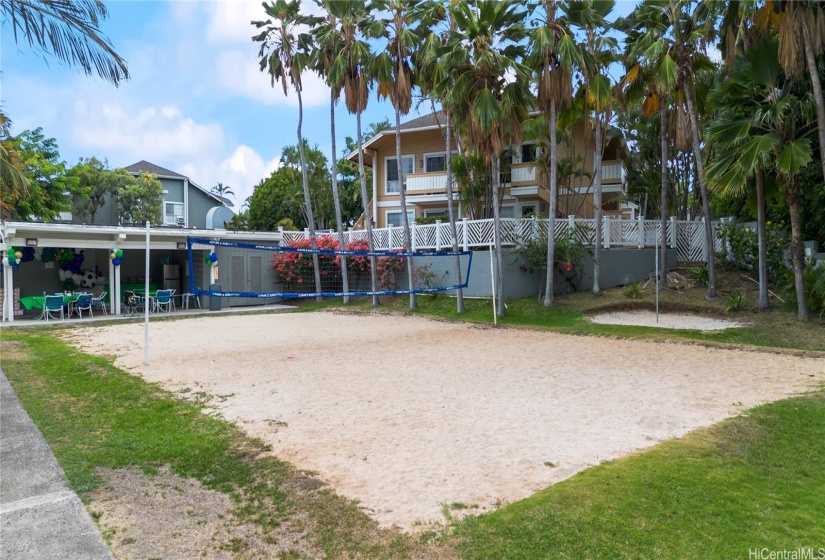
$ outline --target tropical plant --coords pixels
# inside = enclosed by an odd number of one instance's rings
[[[364,167],[363,140],[361,116],[367,105],[369,98],[369,87],[372,79],[371,70],[374,58],[369,44],[365,39],[380,36],[382,24],[373,19],[367,3],[363,0],[353,0],[346,2],[330,2],[327,7],[341,24],[341,43],[329,67],[328,80],[333,83],[343,83],[346,106],[349,113],[356,115],[359,178],[364,221],[370,252],[375,248],[372,231],[373,226]],[[370,257],[370,268],[372,299],[373,306],[379,306],[379,300],[376,293],[378,285],[376,258]]]
[[[228,196],[233,196],[234,198],[235,194],[229,185],[224,185],[219,181],[211,190],[210,192],[214,194],[221,199],[221,205],[226,207],[228,200]]]
[[[12,201],[21,199],[29,193],[29,186],[27,177],[21,168],[17,153],[10,143],[11,121],[4,112],[0,109],[0,222],[5,221],[12,211],[14,206]]]
[[[330,89],[330,123],[331,145],[331,182],[339,246],[344,246],[343,226],[344,222],[338,184],[338,165],[336,149],[335,118],[335,107],[340,96],[343,85],[342,77],[339,73],[336,81],[332,81],[331,67],[343,41],[339,21],[331,9],[330,4],[336,0],[315,0],[317,5],[324,11],[326,18],[319,18],[313,22],[313,35],[314,39],[313,64],[316,71],[325,81]],[[342,281],[343,303],[349,303],[349,282],[346,259],[346,255],[341,257],[340,262]]]
[[[606,19],[613,9],[615,4],[614,0],[572,0],[568,2],[567,17],[571,24],[581,30],[584,36],[584,41],[579,47],[583,61],[580,66],[583,82],[578,95],[585,111],[587,123],[592,123],[594,143],[594,191],[595,243],[593,259],[593,295],[601,294],[600,277],[602,228],[603,209],[602,204],[602,158],[604,147],[603,140],[611,118],[614,97],[612,85],[606,71],[609,65],[616,60],[617,40],[607,34],[609,27]]]
[[[633,299],[638,299],[644,294],[644,290],[641,281],[634,281],[627,284],[624,289],[624,293],[628,298]]]
[[[49,53],[67,65],[80,67],[86,75],[95,74],[117,86],[121,80],[129,78],[126,61],[117,54],[108,39],[100,31],[100,24],[109,16],[103,0],[0,0],[0,10],[3,14],[3,23],[10,24],[15,44],[22,39],[39,52]]]
[[[253,41],[261,43],[258,55],[260,59],[260,70],[265,71],[270,75],[272,88],[280,80],[284,95],[288,95],[289,83],[295,90],[298,101],[298,119],[297,134],[301,165],[302,180],[306,213],[312,249],[315,249],[315,227],[308,183],[302,128],[303,115],[302,82],[302,73],[310,64],[311,36],[307,33],[299,31],[301,25],[306,23],[306,18],[300,14],[300,0],[276,0],[275,2],[263,3],[264,9],[268,16],[275,19],[275,23],[270,19],[252,22],[257,29],[264,29],[257,35],[253,36]],[[317,255],[313,255],[316,290],[320,301],[321,281],[317,259]]]
[[[105,203],[108,197],[114,195],[118,176],[108,169],[107,164],[93,157],[86,159],[82,158],[76,166],[68,170],[67,175],[78,178],[78,185],[84,194],[75,203],[74,209],[80,218],[94,225],[97,212]]]
[[[529,61],[536,73],[537,85],[537,104],[539,109],[546,117],[548,122],[549,158],[546,167],[549,172],[549,231],[555,231],[555,222],[558,211],[558,189],[557,112],[568,106],[572,98],[572,69],[575,64],[581,64],[582,60],[571,31],[563,14],[558,14],[559,3],[555,0],[541,0],[533,13],[538,19],[538,24],[531,30],[529,42],[530,54]],[[554,236],[549,236],[546,257],[546,280],[544,306],[552,306],[554,297],[554,276],[551,265],[555,260],[555,244]]]
[[[720,192],[740,192],[747,187],[747,178],[755,176],[757,183],[757,193],[765,188],[761,183],[765,174],[774,174],[785,193],[791,220],[791,254],[796,286],[799,320],[808,319],[803,281],[804,255],[800,224],[800,184],[798,176],[803,168],[812,160],[809,136],[812,130],[814,108],[809,100],[796,95],[791,79],[782,79],[777,59],[778,44],[770,40],[763,40],[734,61],[730,79],[720,84],[714,100],[731,111],[725,120],[718,121],[709,130],[709,136],[723,150],[707,173]],[[762,254],[762,274],[767,277],[767,258]],[[766,237],[761,234],[763,247]]]
[[[745,294],[741,293],[737,293],[733,294],[729,294],[727,297],[727,302],[725,308],[725,313],[731,313],[740,311],[746,303],[746,298]]]
[[[407,115],[411,107],[413,80],[411,59],[421,39],[412,28],[413,20],[415,16],[416,0],[379,0],[374,8],[381,12],[387,13],[388,17],[380,23],[384,26],[383,36],[387,39],[387,49],[375,58],[376,77],[379,97],[389,97],[395,111],[395,137],[397,176],[399,180],[399,192],[405,252],[411,250],[410,226],[407,212],[406,191],[406,181],[402,164],[401,149],[401,115]],[[413,258],[409,257],[407,272],[410,289],[414,290],[415,284]],[[409,309],[416,309],[416,295],[412,290],[409,296]]]
[[[449,13],[456,25],[455,30],[450,30],[447,42],[452,48],[444,56],[444,65],[451,71],[440,74],[434,88],[444,94],[443,102],[454,111],[456,121],[469,150],[475,150],[491,164],[495,249],[497,260],[497,291],[499,295],[497,314],[503,317],[505,313],[500,213],[500,155],[506,146],[520,141],[521,126],[534,102],[534,97],[529,88],[531,70],[524,63],[526,30],[524,24],[526,13],[519,4],[486,0],[473,1],[458,0],[450,5]]]

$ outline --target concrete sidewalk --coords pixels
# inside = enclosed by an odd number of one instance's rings
[[[0,369],[0,556],[5,560],[87,559],[92,560],[113,558],[79,498],[68,486],[65,476],[44,438],[22,406],[4,374]]]

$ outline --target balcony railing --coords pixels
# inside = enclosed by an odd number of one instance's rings
[[[528,182],[534,184],[536,180],[536,168],[534,164],[530,163],[524,163],[522,164],[513,164],[511,171],[511,178],[512,184]]]
[[[406,189],[407,193],[414,194],[429,192],[445,192],[447,173],[425,173],[423,174],[410,174],[406,175]]]

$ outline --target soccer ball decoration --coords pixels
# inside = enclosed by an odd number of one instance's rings
[[[217,266],[218,261],[218,257],[216,253],[214,252],[208,253],[210,254],[205,255],[205,262],[207,266]]]
[[[96,283],[96,276],[94,272],[89,270],[85,270],[87,271],[82,271],[81,275],[80,283],[80,287],[90,289],[95,287]]]
[[[123,250],[115,248],[115,249],[110,250],[109,257],[112,262],[113,266],[118,266],[122,263],[123,255]]]

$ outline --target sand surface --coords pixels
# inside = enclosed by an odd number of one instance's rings
[[[405,317],[309,313],[206,317],[151,323],[149,367],[143,366],[143,324],[126,324],[73,330],[73,343],[92,353],[117,354],[116,364],[176,392],[185,388],[224,396],[215,401],[223,415],[273,446],[273,453],[301,468],[315,471],[341,494],[355,499],[383,525],[412,529],[443,521],[443,507],[458,503],[474,514],[523,498],[592,465],[711,424],[755,405],[810,389],[825,381],[825,360],[685,345],[571,336],[512,329],[490,329]]]
[[[740,323],[735,321],[685,314],[670,314],[660,313],[657,321],[656,313],[648,311],[623,311],[595,314],[591,319],[594,323],[652,327],[674,329],[688,329],[706,331],[715,331],[744,326]]]

